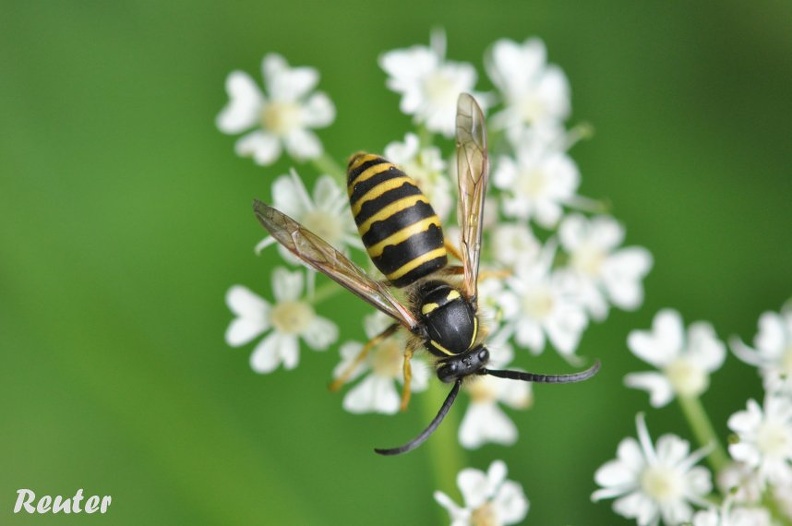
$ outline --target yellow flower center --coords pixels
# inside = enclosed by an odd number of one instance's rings
[[[693,363],[689,359],[683,358],[678,358],[672,362],[666,367],[664,372],[676,393],[682,396],[697,396],[703,393],[708,387],[709,378],[706,372],[699,366]]]
[[[542,104],[538,97],[537,97],[532,94],[527,94],[519,100],[517,106],[518,112],[523,122],[531,124],[537,120],[542,115]]]
[[[531,290],[522,297],[522,303],[523,311],[536,319],[543,319],[549,316],[553,310],[554,306],[554,300],[549,290],[542,288]]]
[[[520,170],[516,184],[516,188],[521,195],[531,198],[535,198],[542,195],[545,191],[547,184],[546,178],[542,170],[535,168]]]
[[[378,346],[371,359],[371,364],[373,372],[379,376],[388,377],[399,377],[402,372],[404,351],[403,342],[398,338],[389,338]]]
[[[490,502],[486,502],[473,511],[471,515],[471,526],[500,526],[500,522],[494,509]]]
[[[766,422],[759,427],[757,435],[757,446],[764,455],[777,458],[787,456],[792,439],[788,430],[782,425],[777,422]]]
[[[492,382],[488,381],[488,378],[480,377],[474,379],[468,383],[467,382],[466,388],[473,403],[486,403],[494,401],[497,399],[497,393],[494,388]]]
[[[585,245],[578,248],[572,255],[571,262],[575,269],[588,276],[595,277],[601,275],[603,263],[606,259],[606,252],[596,246]]]
[[[684,495],[684,482],[683,478],[679,472],[671,467],[663,466],[650,466],[645,469],[641,476],[640,481],[642,490],[651,498],[659,503],[666,503],[671,502],[680,498]]]
[[[277,331],[286,334],[300,334],[309,326],[314,319],[315,313],[312,306],[302,301],[287,301],[276,304],[271,311],[271,322]]]
[[[456,99],[456,85],[450,77],[441,73],[436,73],[426,78],[424,85],[424,90],[429,100],[435,105],[442,104],[450,99]]]
[[[302,224],[315,234],[335,247],[339,245],[342,240],[344,232],[342,218],[322,210],[311,210],[304,215],[301,219]]]
[[[261,114],[261,123],[264,128],[279,136],[284,136],[300,125],[301,121],[301,110],[299,105],[293,102],[282,102],[274,101],[265,105]]]

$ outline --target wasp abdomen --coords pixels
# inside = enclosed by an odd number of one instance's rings
[[[441,224],[429,201],[413,180],[391,163],[376,155],[360,153],[351,158],[348,167],[348,191],[352,212],[360,234],[369,255],[375,265],[395,287],[407,286],[448,264]]]

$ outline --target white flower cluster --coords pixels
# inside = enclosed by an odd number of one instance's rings
[[[492,366],[504,367],[525,350],[535,355],[550,347],[571,364],[581,363],[576,351],[589,322],[604,322],[611,307],[634,311],[643,301],[643,280],[652,265],[652,257],[644,247],[624,247],[625,228],[595,203],[578,195],[581,173],[567,151],[580,137],[579,129],[565,128],[571,110],[569,85],[562,69],[548,63],[544,44],[536,38],[520,42],[499,39],[485,54],[484,65],[494,91],[477,91],[478,72],[472,64],[447,60],[445,33],[433,32],[430,46],[417,45],[384,53],[378,61],[387,75],[386,85],[401,96],[400,111],[412,116],[417,130],[384,147],[384,155],[416,180],[444,222],[453,222],[456,193],[452,142],[458,94],[471,92],[484,110],[489,110],[490,173],[491,181],[486,202],[478,304],[485,319]],[[336,111],[328,96],[315,91],[319,76],[312,67],[291,68],[282,57],[270,53],[263,60],[265,95],[246,73],[232,72],[226,83],[230,101],[217,118],[217,126],[226,133],[248,132],[237,141],[236,152],[266,166],[275,162],[284,151],[297,162],[311,161],[319,174],[311,192],[295,170],[273,180],[271,203],[342,252],[361,248],[343,190],[346,176],[326,154],[312,129],[331,125]],[[318,315],[315,308],[330,291],[343,290],[332,283],[315,284],[315,273],[302,269],[291,255],[281,251],[282,259],[296,270],[276,269],[272,274],[274,302],[264,300],[243,286],[233,286],[226,301],[235,316],[225,336],[229,346],[242,346],[265,334],[250,358],[254,371],[269,374],[281,364],[288,370],[298,365],[300,340],[314,350],[324,350],[339,338],[336,323]],[[341,360],[334,373],[337,384],[354,384],[344,396],[343,407],[350,412],[395,413],[399,407],[398,385],[404,383],[402,362],[406,337],[397,332],[361,353],[364,343],[348,341],[340,345]],[[469,402],[459,430],[460,445],[473,449],[487,443],[510,445],[517,441],[517,429],[500,405],[519,410],[532,404],[531,384],[486,376],[464,383]],[[523,520],[528,502],[512,483],[505,483],[505,466],[496,462],[490,469],[486,494],[466,490],[472,471],[459,474],[467,507],[459,508],[442,494],[436,498],[451,512],[453,524],[509,524]],[[431,368],[418,357],[413,360],[412,391],[420,391],[428,384]],[[363,319],[365,337],[373,338],[388,326],[388,319],[379,312]],[[274,242],[268,236],[256,245],[257,253]],[[445,227],[446,239],[456,239],[454,226]]]
[[[628,338],[628,346],[635,355],[655,367],[655,371],[628,374],[625,379],[626,386],[648,391],[652,407],[663,407],[677,397],[703,447],[692,454],[688,442],[675,435],[663,435],[653,447],[642,414],[637,419],[639,441],[628,437],[619,444],[616,459],[606,463],[595,473],[595,481],[602,487],[593,493],[592,500],[616,498],[612,507],[618,514],[635,519],[639,526],[691,523],[695,526],[757,526],[792,523],[792,391],[788,380],[792,372],[792,309],[790,304],[779,313],[764,312],[759,321],[759,330],[752,349],[735,336],[730,342],[734,354],[748,364],[757,368],[764,381],[765,395],[762,405],[752,399],[747,401],[747,408],[731,415],[726,424],[732,434],[726,454],[698,399],[708,389],[710,376],[722,366],[726,357],[726,346],[720,341],[710,323],[696,322],[685,329],[679,312],[668,309],[660,311],[655,317],[650,331],[633,331]],[[707,456],[720,492],[713,494],[711,471],[695,463]],[[694,512],[694,505],[702,509]]]

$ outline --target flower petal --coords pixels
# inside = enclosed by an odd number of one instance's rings
[[[506,445],[515,444],[518,435],[516,426],[495,403],[474,403],[469,405],[459,429],[459,441],[462,446],[470,449],[477,448],[486,443],[491,442]]]
[[[299,299],[303,291],[304,284],[303,273],[300,271],[291,272],[282,267],[277,267],[272,274],[272,279],[273,293],[275,298],[278,303],[290,301],[295,301]]]
[[[320,128],[325,127],[331,124],[335,118],[336,114],[335,107],[330,99],[325,93],[317,92],[310,96],[305,102],[302,108],[302,125],[312,128]]]
[[[312,321],[301,334],[303,338],[310,347],[315,350],[326,350],[330,344],[336,341],[339,333],[338,328],[333,322],[328,319],[323,317],[315,316]]]
[[[297,128],[290,132],[284,139],[285,146],[290,155],[296,159],[301,161],[318,157],[322,154],[323,150],[322,145],[317,136],[309,130]]]
[[[264,98],[258,87],[250,76],[240,71],[234,71],[226,78],[226,90],[230,99],[226,106],[218,115],[216,119],[216,125],[224,134],[237,134],[250,128],[258,122],[260,110]]]
[[[650,394],[650,404],[656,408],[663,407],[669,403],[674,397],[674,392],[671,384],[665,375],[655,372],[643,372],[639,373],[630,373],[625,376],[624,383],[628,387],[645,390]]]
[[[400,404],[400,397],[395,388],[393,381],[371,373],[356,386],[348,392],[344,398],[343,405],[344,409],[352,413],[356,413],[377,412],[387,414],[394,414],[398,411]]]
[[[256,130],[241,137],[235,144],[235,150],[237,154],[243,157],[252,157],[257,164],[264,166],[269,165],[276,161],[281,153],[281,145],[275,136],[260,130]]]
[[[226,297],[226,303],[233,313],[237,315],[236,319],[232,321],[226,332],[225,339],[228,344],[235,347],[247,343],[265,331],[270,328],[269,317],[270,305],[264,300],[247,288],[240,285],[235,285],[228,290]]]
[[[250,357],[250,364],[252,369],[256,372],[264,374],[274,371],[281,362],[280,347],[284,338],[278,332],[273,332],[262,340],[256,347]]]

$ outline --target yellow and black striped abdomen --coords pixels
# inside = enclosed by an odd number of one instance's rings
[[[413,180],[391,163],[376,155],[360,153],[350,159],[348,167],[348,187],[351,209],[361,237],[374,264],[395,287],[404,287],[448,264],[441,224],[431,205]]]

